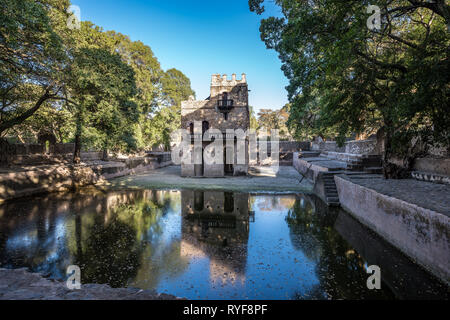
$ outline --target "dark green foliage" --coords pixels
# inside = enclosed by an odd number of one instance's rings
[[[386,148],[385,160],[395,156],[404,158],[407,167],[415,156],[413,138],[419,137],[423,146],[450,146],[449,60],[450,40],[448,28],[449,22],[449,7],[444,0],[433,1],[380,0],[376,2],[356,0],[343,1],[337,0],[276,0],[276,4],[281,6],[283,18],[271,17],[262,21],[260,31],[267,48],[276,50],[283,64],[282,69],[289,80],[288,93],[291,104],[289,126],[294,130],[297,137],[305,138],[317,135],[341,140],[353,133],[365,136],[376,133],[381,128],[385,134]],[[367,14],[367,6],[375,4],[381,8],[382,20],[381,30],[370,30],[366,25],[371,13]],[[249,0],[250,9],[258,13],[262,11],[260,0]]]
[[[164,72],[151,49],[140,41],[131,41],[129,37],[113,31],[104,32],[101,28],[88,21],[81,22],[81,29],[68,29],[67,24],[69,0],[0,0],[1,7],[0,24],[0,137],[7,136],[11,141],[36,142],[39,133],[45,131],[56,136],[58,142],[76,142],[75,162],[79,160],[79,154],[82,144],[84,149],[100,149],[118,152],[134,152],[150,148],[156,144],[170,145],[168,138],[179,122],[179,109],[181,101],[195,94],[190,87],[190,80],[180,71],[173,69]]]

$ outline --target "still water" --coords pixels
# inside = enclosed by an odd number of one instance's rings
[[[105,283],[115,287],[133,287],[154,290],[192,299],[349,299],[448,298],[448,289],[343,211],[327,209],[315,196],[299,194],[269,194],[259,195],[229,192],[158,190],[135,190],[42,196],[14,201],[0,206],[0,266],[6,268],[28,267],[32,272],[39,272],[50,278],[65,280],[68,265],[80,265],[83,283]],[[366,283],[369,276],[366,270],[372,264],[380,266],[382,273],[382,290],[368,290]]]

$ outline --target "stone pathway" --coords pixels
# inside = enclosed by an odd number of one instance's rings
[[[156,292],[131,288],[112,288],[107,285],[93,284],[82,285],[80,290],[69,290],[62,282],[45,279],[39,274],[29,272],[25,269],[16,269],[12,270],[4,269],[0,269],[0,300],[170,300],[181,299],[174,296],[165,294],[157,294]]]
[[[312,192],[312,184],[305,179],[300,183],[302,177],[293,167],[287,166],[283,166],[279,167],[279,171],[275,172],[268,167],[252,167],[248,176],[229,177],[221,178],[187,178],[181,177],[181,166],[171,166],[152,171],[147,173],[133,176],[129,176],[109,181],[107,185],[114,189],[127,188],[160,188],[183,189],[193,189],[200,188],[204,190],[224,190],[248,192],[262,192],[266,191],[273,192]]]

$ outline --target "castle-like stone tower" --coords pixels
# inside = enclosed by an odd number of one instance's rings
[[[211,79],[210,96],[206,100],[196,101],[192,97],[187,101],[181,103],[181,127],[190,131],[192,136],[194,133],[194,121],[202,122],[202,133],[209,129],[218,129],[223,133],[224,159],[226,159],[226,154],[230,152],[226,147],[227,139],[232,139],[234,142],[234,156],[235,160],[233,164],[228,164],[224,161],[224,165],[212,164],[214,165],[208,165],[204,163],[202,165],[186,164],[182,164],[182,176],[197,177],[222,177],[226,175],[246,175],[248,171],[248,139],[245,139],[246,159],[245,164],[237,164],[237,143],[241,141],[239,137],[232,137],[226,134],[226,129],[241,129],[246,133],[250,126],[248,96],[248,87],[245,74],[243,74],[240,80],[236,79],[236,75],[234,73],[230,81],[226,75],[213,74]],[[203,142],[202,149],[202,155],[205,148],[210,142]],[[194,147],[192,140],[192,148]]]

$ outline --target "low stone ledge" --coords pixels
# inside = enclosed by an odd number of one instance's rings
[[[298,153],[294,153],[293,160],[293,164],[294,168],[311,182],[315,182],[320,172],[327,172],[328,170],[327,168],[319,166],[305,160],[301,159],[298,158]]]
[[[134,288],[113,288],[104,284],[89,284],[81,285],[81,290],[69,290],[63,282],[47,279],[36,273],[31,273],[24,269],[0,269],[0,300],[178,300],[182,299],[172,295],[164,294],[159,294],[151,290],[142,290]]]
[[[56,165],[52,166],[46,166],[41,168],[37,167],[32,169],[16,172],[0,173],[0,201],[27,196],[40,193],[64,191],[76,188],[81,186],[94,184],[100,181],[101,177],[95,174],[91,167],[83,165]]]
[[[417,180],[443,184],[450,184],[450,177],[448,176],[432,173],[427,172],[413,171],[411,174],[412,177]]]
[[[156,159],[143,157],[142,158],[130,159],[123,162],[102,162],[100,161],[88,164],[76,165],[63,164],[32,167],[15,171],[10,170],[0,174],[0,202],[11,199],[34,195],[35,194],[73,190],[80,187],[97,184],[103,181],[124,176],[142,173],[151,170],[171,165],[172,161],[160,162]]]
[[[412,204],[383,194],[350,181],[345,175],[334,176],[341,206],[362,223],[370,228],[420,265],[449,285],[450,281],[450,272],[448,268],[450,261],[449,239],[450,235],[450,220],[447,215]]]

